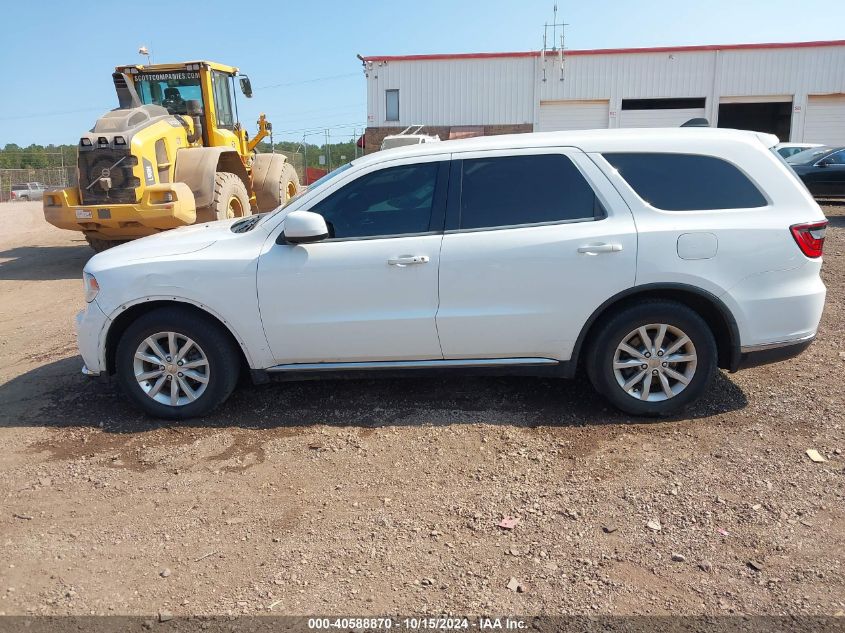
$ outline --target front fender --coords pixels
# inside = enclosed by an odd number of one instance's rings
[[[270,365],[269,361],[256,358],[244,338],[235,326],[218,312],[209,306],[188,297],[170,294],[166,295],[153,295],[124,303],[107,314],[107,319],[100,333],[100,337],[98,346],[100,367],[108,368],[107,355],[109,344],[109,336],[112,331],[112,327],[120,318],[125,313],[140,305],[154,302],[161,304],[183,304],[193,306],[201,310],[213,318],[229,331],[237,342],[243,353],[250,368],[255,369],[263,368]]]

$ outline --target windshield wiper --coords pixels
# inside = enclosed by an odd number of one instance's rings
[[[234,223],[231,227],[231,230],[236,233],[244,233],[249,231],[253,229],[260,220],[263,214],[259,214],[257,215],[251,216],[239,222]]]

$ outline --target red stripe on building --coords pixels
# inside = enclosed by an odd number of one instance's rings
[[[828,40],[822,41],[715,45],[698,45],[634,48],[597,49],[587,50],[564,50],[566,56],[621,54],[654,53],[661,53],[766,49],[786,49],[845,46],[845,40]],[[540,57],[540,51],[523,51],[518,52],[435,54],[380,56],[367,56],[363,57],[364,62],[395,61],[453,60],[460,59],[521,58],[528,57]],[[555,52],[547,52],[547,56],[553,56]]]

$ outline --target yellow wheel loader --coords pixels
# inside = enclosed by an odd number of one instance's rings
[[[251,140],[237,119],[236,86],[247,97],[253,96],[249,79],[234,67],[205,61],[171,64],[117,66],[113,78],[120,106],[99,118],[92,129],[80,138],[78,149],[78,186],[44,193],[43,204],[46,221],[60,228],[81,231],[96,252],[118,243],[185,225],[244,216],[273,209],[297,194],[300,184],[295,170],[283,154],[255,153],[256,145],[270,133],[271,125],[261,113],[257,133]]]

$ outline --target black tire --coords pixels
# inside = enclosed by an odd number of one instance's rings
[[[91,248],[97,253],[98,253],[118,245],[125,243],[125,240],[106,240],[98,238],[94,238],[86,235],[86,240]]]
[[[585,351],[587,356],[586,364],[588,375],[595,389],[604,396],[617,408],[631,415],[644,416],[666,416],[676,413],[697,399],[707,390],[717,370],[718,356],[716,341],[708,325],[698,313],[682,304],[666,300],[650,300],[632,305],[615,314],[595,332],[591,333],[592,343]],[[680,331],[688,337],[694,347],[696,362],[695,366],[669,364],[669,369],[690,367],[691,375],[685,377],[690,381],[677,394],[664,400],[652,401],[639,399],[622,388],[614,370],[614,359],[617,348],[633,330],[650,324],[665,324]],[[660,389],[660,394],[654,393],[654,397],[664,397],[660,376],[653,372],[661,369],[643,369],[651,365],[639,365],[635,368],[621,370],[620,375],[625,371],[625,378],[632,378],[641,371],[653,373],[648,384],[656,375],[658,382],[648,389],[650,395]],[[656,355],[649,354],[650,358],[643,361],[666,366]],[[638,386],[640,395],[645,391],[645,382]],[[636,362],[631,355],[628,362]],[[681,386],[672,378],[676,386]]]
[[[252,214],[249,196],[244,182],[235,174],[227,172],[216,172],[212,203],[208,206],[197,210],[197,223],[215,221],[248,216]]]
[[[235,388],[240,372],[240,356],[235,344],[226,331],[213,319],[180,307],[163,307],[144,314],[128,327],[119,341],[116,353],[116,377],[121,390],[136,405],[153,417],[175,420],[189,419],[206,415],[225,401]],[[192,402],[178,406],[171,406],[155,400],[144,391],[135,377],[135,353],[144,340],[159,332],[173,332],[193,340],[204,354],[208,364],[207,370],[208,380],[204,391]]]

